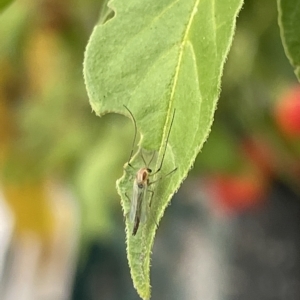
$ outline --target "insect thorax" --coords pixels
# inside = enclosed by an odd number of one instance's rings
[[[151,169],[147,168],[141,168],[137,173],[136,178],[136,182],[139,187],[142,188],[148,183],[149,179],[149,175],[152,171]]]

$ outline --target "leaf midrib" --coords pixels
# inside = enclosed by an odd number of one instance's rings
[[[162,140],[163,141],[166,139],[167,132],[167,128],[169,127],[165,126],[170,123],[171,110],[173,101],[174,99],[175,92],[177,85],[182,59],[185,47],[185,45],[189,40],[188,41],[188,36],[194,17],[195,16],[197,12],[197,8],[199,4],[200,0],[196,0],[192,10],[191,11],[190,17],[185,31],[182,40],[180,47],[178,59],[178,62],[175,69],[175,74],[174,76],[172,88],[170,96],[169,106],[167,110],[167,115],[163,133]],[[159,151],[160,154],[161,152],[162,147],[164,147],[163,142],[162,142]],[[197,81],[199,80],[197,76]]]

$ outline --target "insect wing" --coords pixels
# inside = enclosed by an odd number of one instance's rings
[[[134,222],[135,221],[135,217],[138,209],[139,204],[144,193],[142,192],[144,191],[143,189],[139,189],[137,184],[138,183],[134,182],[133,187],[133,192],[131,201],[131,205],[129,217],[130,222]]]

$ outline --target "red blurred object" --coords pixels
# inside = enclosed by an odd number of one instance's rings
[[[206,185],[208,192],[214,200],[217,208],[230,213],[244,211],[251,208],[256,207],[263,202],[266,191],[266,185],[264,180],[260,176],[256,176],[252,174],[248,174],[234,175],[225,174],[223,175],[216,175],[212,177],[207,180]]]
[[[284,133],[290,137],[300,137],[300,86],[298,85],[289,90],[278,102],[275,107],[275,112],[274,110],[275,117],[276,123],[277,121],[278,126],[282,131]]]

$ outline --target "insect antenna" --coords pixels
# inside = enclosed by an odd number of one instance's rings
[[[137,132],[137,128],[136,121],[132,113],[127,106],[123,104],[123,105],[125,108],[129,113],[134,124],[135,133],[134,134],[134,138],[132,144],[131,152],[128,160],[128,164],[130,167],[134,167],[130,164],[130,161],[132,157],[133,153],[136,140]]]
[[[151,175],[154,175],[156,174],[161,170],[163,163],[166,152],[166,150],[170,134],[174,119],[175,115],[175,108],[174,110],[170,126],[166,141],[165,147],[162,158],[159,168]]]

